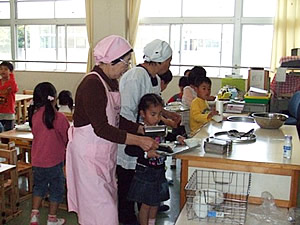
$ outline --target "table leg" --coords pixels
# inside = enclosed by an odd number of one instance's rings
[[[289,207],[296,207],[297,205],[297,201],[298,187],[299,171],[295,170],[297,171],[292,171],[291,179],[290,194],[290,198]]]
[[[0,194],[1,199],[0,202],[1,200],[0,208],[1,206],[0,213],[0,225],[1,225],[4,223],[2,222],[4,218],[3,215],[3,214],[5,211],[5,201],[4,186],[4,176],[2,173],[0,176]]]
[[[181,172],[180,189],[180,208],[181,210],[184,206],[186,201],[185,191],[185,187],[188,181],[188,161],[186,160],[181,160]]]
[[[12,193],[11,200],[12,208],[12,212],[13,214],[17,212],[18,211],[19,201],[19,194],[18,183],[17,168],[16,168],[10,172],[12,183]]]
[[[16,104],[17,108],[16,106],[17,110],[16,111],[16,115],[17,119],[16,117],[17,124],[20,124],[20,120],[21,108],[21,101],[20,101],[16,102]]]
[[[22,122],[25,123],[26,121],[26,117],[27,105],[27,101],[26,100],[22,100],[22,104],[20,105],[23,105],[22,112]]]

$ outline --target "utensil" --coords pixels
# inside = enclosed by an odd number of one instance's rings
[[[254,123],[254,118],[250,116],[230,116],[226,119],[229,121],[234,122],[247,122]]]
[[[278,113],[253,113],[252,116],[253,116],[255,121],[261,128],[270,129],[277,129],[281,127],[284,123],[287,118],[288,120],[288,116],[284,114]]]
[[[146,136],[155,137],[160,136],[165,137],[167,134],[167,126],[163,125],[158,125],[156,126],[146,126],[144,127],[145,133]]]
[[[247,137],[251,136],[254,132],[254,129],[252,129],[247,132],[241,135],[240,137]]]

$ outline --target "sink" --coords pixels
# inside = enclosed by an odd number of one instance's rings
[[[230,116],[226,119],[229,121],[234,122],[248,122],[253,123],[255,122],[253,117],[249,116]]]

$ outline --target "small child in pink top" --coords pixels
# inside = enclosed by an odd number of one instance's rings
[[[48,192],[50,204],[47,225],[60,225],[65,224],[65,219],[57,218],[56,214],[59,203],[62,202],[64,193],[65,179],[63,171],[65,156],[65,151],[68,140],[67,135],[67,131],[69,127],[69,122],[63,113],[57,112],[56,107],[56,101],[57,95],[55,87],[50,82],[44,82],[37,85],[34,90],[33,97],[33,103],[30,107],[28,112],[29,118],[29,124],[32,129],[33,136],[33,140],[31,152],[31,160],[33,168],[34,179],[33,198],[31,218],[30,225],[39,225],[39,208],[42,200]]]

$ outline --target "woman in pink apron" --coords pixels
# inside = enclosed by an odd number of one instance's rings
[[[155,141],[150,138],[134,135],[137,133],[143,133],[143,127],[137,124],[131,122],[120,116],[120,96],[117,79],[128,69],[129,62],[131,55],[132,49],[128,42],[121,37],[115,35],[111,35],[98,42],[94,50],[94,54],[96,65],[90,74],[86,75],[78,87],[75,98],[74,125],[69,130],[69,142],[67,148],[66,170],[67,176],[68,200],[69,211],[77,212],[80,225],[118,225],[117,204],[117,190],[115,170],[116,170],[116,164],[117,144],[132,144],[140,146],[146,151],[157,148]]]

